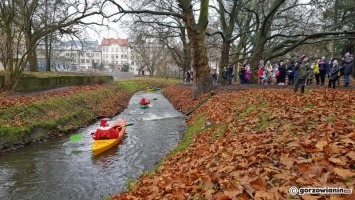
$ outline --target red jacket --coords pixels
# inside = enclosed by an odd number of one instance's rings
[[[96,131],[92,136],[94,140],[107,139],[114,139],[118,138],[119,134],[119,129],[114,128],[110,127],[101,127],[96,130]]]
[[[146,105],[150,104],[150,101],[146,99],[141,99],[140,101],[140,105]]]

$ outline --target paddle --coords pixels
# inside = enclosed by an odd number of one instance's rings
[[[125,127],[135,125],[132,123],[128,123],[130,124],[126,124],[125,126],[120,126],[121,127]],[[115,127],[111,127],[113,128],[117,128],[118,126],[113,126]],[[91,133],[89,134],[91,135],[95,134],[93,133],[95,132]]]
[[[69,139],[71,140],[69,141],[76,142],[82,139],[83,137],[83,135],[81,134],[73,134],[75,135],[71,135]]]
[[[126,126],[120,126],[121,127],[125,127],[135,125],[132,123],[128,124],[124,125]],[[118,126],[113,126],[115,127],[111,127],[113,128],[117,128]]]

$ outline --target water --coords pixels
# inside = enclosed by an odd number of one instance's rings
[[[129,178],[137,178],[143,172],[151,168],[172,149],[176,146],[185,128],[183,121],[183,115],[174,109],[161,93],[147,93],[141,92],[135,94],[131,99],[128,108],[119,115],[109,120],[109,125],[121,117],[128,123],[135,123],[127,128],[126,135],[119,145],[93,158],[91,150],[92,140],[90,133],[94,132],[99,125],[99,121],[77,132],[84,134],[84,139],[77,142],[68,141],[70,136],[51,140],[42,144],[29,146],[0,156],[0,199],[6,199],[65,200],[103,199],[105,195],[117,193],[125,190],[125,181]],[[149,109],[140,109],[138,103],[142,96],[152,101]],[[156,101],[152,100],[157,97]]]

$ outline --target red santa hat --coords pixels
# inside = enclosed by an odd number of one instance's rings
[[[107,120],[103,119],[100,121],[100,126],[105,127],[108,125],[107,122]]]

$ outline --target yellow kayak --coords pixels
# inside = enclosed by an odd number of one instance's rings
[[[116,139],[108,139],[94,140],[94,142],[92,146],[93,155],[95,156],[105,151],[106,151],[119,143],[122,139],[126,131],[126,127],[122,127],[120,133],[119,132],[119,137]]]

